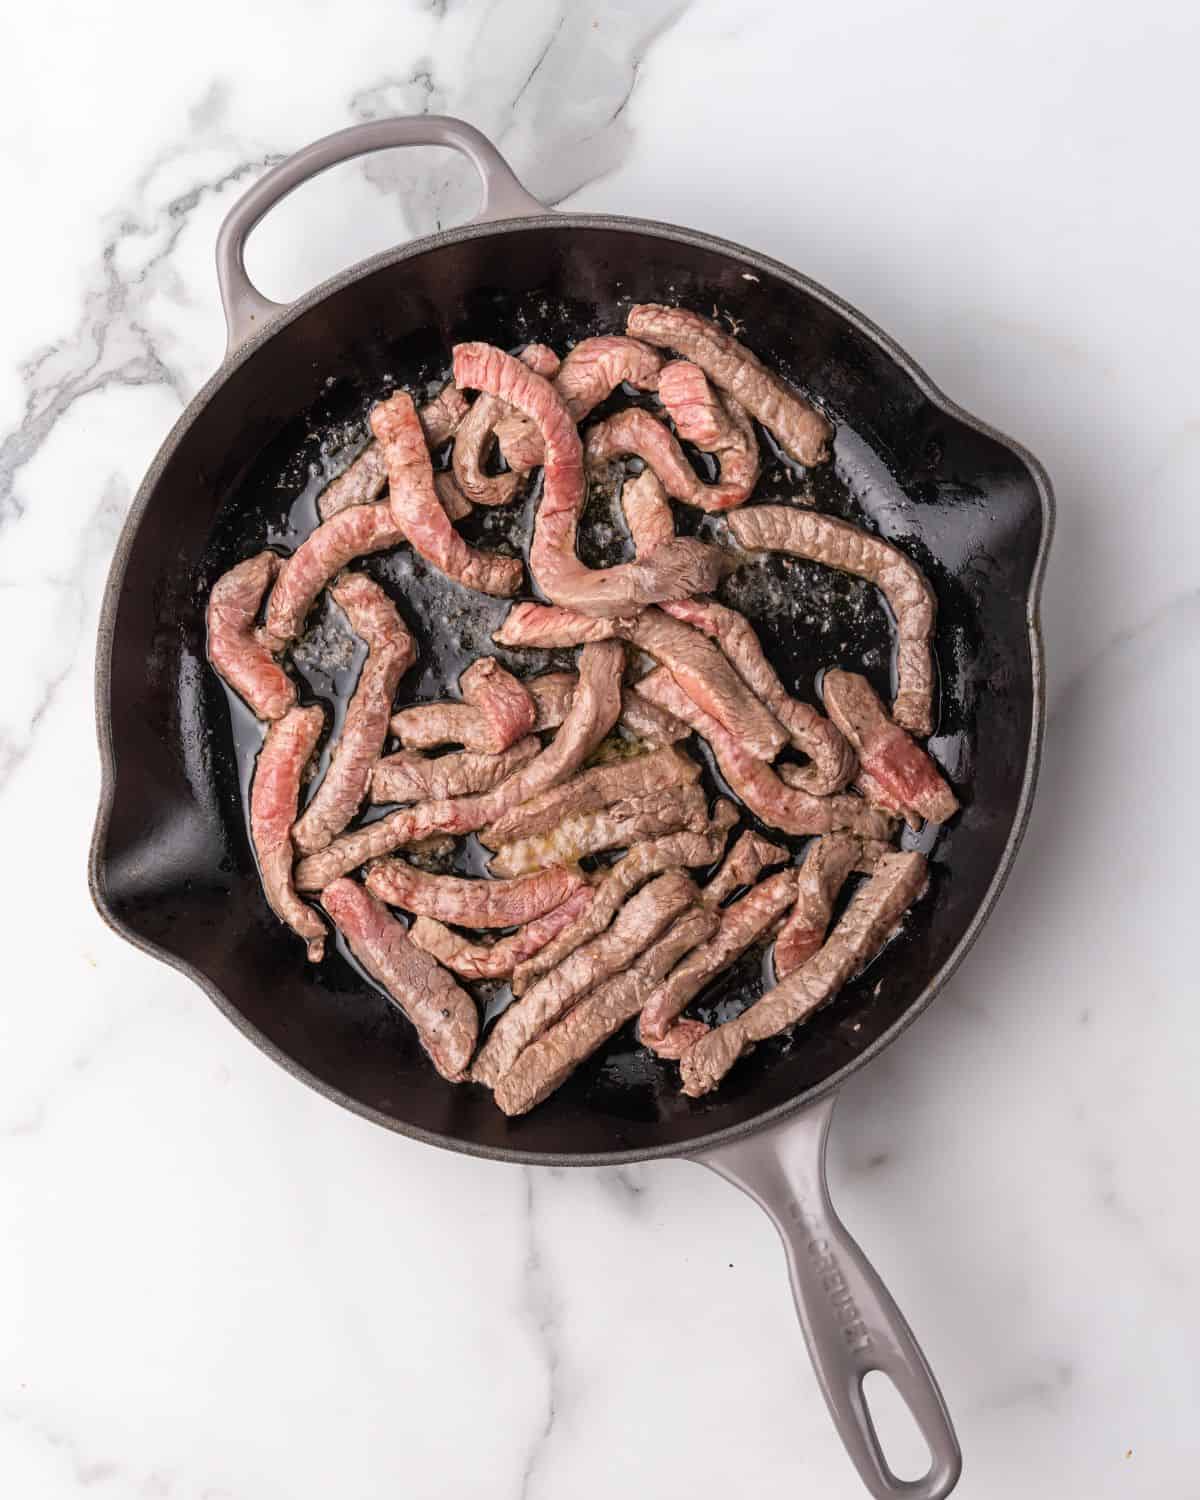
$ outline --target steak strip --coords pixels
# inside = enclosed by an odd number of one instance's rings
[[[598,765],[512,809],[480,833],[480,840],[490,848],[552,830],[569,814],[586,814],[616,803],[669,788],[693,784],[699,779],[701,767],[679,751],[668,747],[631,759],[610,762]]]
[[[595,337],[583,340],[568,352],[553,382],[556,392],[574,423],[578,424],[619,385],[626,382],[645,390],[655,390],[662,361],[661,356],[646,344],[620,335]],[[545,446],[538,424],[530,417],[519,412],[513,412],[497,424],[496,437],[507,462],[515,471],[526,472],[544,462]]]
[[[739,613],[708,598],[665,602],[664,611],[715,640],[748,687],[769,710],[788,733],[792,745],[809,757],[811,763],[797,770],[797,778],[789,783],[816,796],[825,796],[843,790],[855,775],[856,759],[855,752],[836,725],[811,706],[790,696],[766,657],[752,625]]]
[[[914,735],[927,736],[932,729],[932,705],[936,678],[932,649],[936,610],[935,594],[920,569],[895,546],[881,538],[831,516],[780,506],[758,506],[732,514],[727,521],[735,540],[746,550],[774,550],[800,557],[867,579],[883,593],[894,619],[896,631],[898,689],[892,710],[894,720]]]
[[[788,856],[787,850],[770,842],[752,830],[747,830],[739,836],[720,868],[703,889],[702,897],[706,905],[719,906],[739,888],[752,886],[763,871],[786,860]]]
[[[714,488],[727,501],[722,508],[729,508],[748,499],[757,483],[760,467],[759,447],[751,419],[743,407],[729,394],[719,395],[712,390],[702,370],[690,361],[678,360],[664,366],[659,379],[659,396],[674,424],[679,437],[714,457],[719,464],[720,484]]]
[[[722,725],[748,755],[770,762],[787,741],[787,734],[766,707],[753,695],[722,653],[704,634],[657,608],[645,609],[623,637],[664,666],[691,702]],[[651,699],[674,713],[672,706],[660,699]],[[693,722],[684,713],[676,714],[687,723]]]
[[[313,603],[332,578],[357,557],[395,547],[405,538],[386,504],[368,504],[347,508],[316,527],[283,565],[268,604],[266,622],[260,637],[266,647],[277,654],[302,633],[305,620]]]
[[[437,496],[429,454],[411,397],[401,390],[371,410],[370,425],[382,449],[388,468],[389,503],[392,517],[415,550],[432,565],[464,586],[489,594],[505,596],[518,592],[523,576],[521,560],[482,552],[469,546],[454,529]]]
[[[445,744],[460,744],[471,750],[493,753],[486,748],[492,743],[492,732],[480,708],[452,702],[414,705],[397,713],[391,719],[391,730],[408,749],[429,749]],[[532,697],[535,707],[534,733],[556,727],[565,719],[577,680],[576,674],[569,672],[553,672],[520,681],[520,686]]]
[[[319,496],[317,506],[319,516],[323,521],[351,506],[377,500],[387,485],[386,461],[378,445],[372,438],[344,472],[332,481]],[[449,439],[471,408],[452,382],[448,382],[434,399],[418,410],[417,414],[430,449],[439,447]]]
[[[621,507],[637,555],[648,555],[675,537],[675,521],[666,491],[653,469],[647,466],[640,475],[626,480],[621,490]]]
[[[470,1069],[472,1080],[493,1088],[515,1061],[520,1052],[579,998],[614,973],[626,967],[688,907],[695,904],[698,893],[691,879],[677,870],[659,875],[629,900],[608,930],[568,956],[556,969],[544,976],[500,1015]]]
[[[582,886],[559,906],[522,926],[516,932],[489,943],[473,941],[433,918],[418,917],[408,932],[411,940],[457,974],[471,980],[495,980],[509,977],[519,963],[533,955],[587,909],[594,897],[591,886]]]
[[[473,661],[462,674],[459,681],[459,688],[465,703],[480,711],[485,722],[489,741],[484,748],[497,755],[534,730],[538,716],[537,705],[527,689],[493,657],[481,657]]]
[[[545,442],[544,490],[536,515],[529,555],[530,570],[540,589],[554,602],[600,616],[621,615],[656,599],[681,597],[713,587],[724,568],[720,550],[690,538],[681,538],[658,549],[650,560],[637,559],[606,569],[590,570],[579,560],[576,550],[578,523],[585,496],[581,445],[574,421],[555,388],[502,351],[481,343],[457,345],[453,354],[456,382],[498,396],[536,421]]]
[[[495,1101],[509,1117],[528,1112],[562,1084],[572,1071],[638,1013],[657,982],[685,955],[713,934],[720,920],[714,912],[696,907],[682,914],[662,937],[646,950],[625,972],[608,979],[570,1009],[565,1016],[524,1049],[495,1087]]]
[[[488,880],[429,874],[397,859],[385,859],[369,868],[365,882],[367,890],[378,899],[416,915],[478,929],[520,926],[558,907],[587,881],[581,874],[557,867],[509,880]]]
[[[309,961],[318,962],[323,958],[326,927],[316,912],[298,897],[293,881],[294,848],[290,832],[296,815],[303,773],[312,755],[323,728],[324,716],[320,707],[294,707],[270,725],[256,763],[250,794],[250,828],[266,899],[276,915],[306,942]]]
[[[867,679],[861,675],[832,669],[824,674],[822,694],[831,717],[857,752],[863,771],[869,779],[865,794],[877,783],[886,795],[885,805],[939,824],[947,821],[958,811],[959,803],[929,756],[888,715]]]
[[[699,832],[708,827],[707,796],[699,785],[656,792],[619,802],[593,813],[567,816],[552,833],[516,840],[499,848],[489,863],[489,872],[499,876],[511,876],[558,863],[573,863],[594,854],[615,848],[630,848],[645,841],[684,829]]]
[[[767,878],[720,912],[720,925],[715,935],[686,959],[654,990],[643,1010],[639,1030],[640,1040],[661,1055],[677,1058],[694,1041],[702,1022],[690,1022],[683,1031],[671,1025],[687,1005],[710,981],[733,964],[755,941],[762,937],[795,900],[797,879],[795,869],[789,868]]]
[[[540,753],[541,745],[535,736],[528,736],[500,755],[465,751],[432,758],[416,753],[401,751],[377,761],[372,775],[371,796],[375,803],[404,803],[452,798],[490,790]]]
[[[741,1055],[755,1043],[786,1030],[809,1017],[880,953],[908,908],[923,894],[927,880],[925,859],[920,853],[896,852],[881,857],[871,878],[856,892],[844,915],[820,950],[801,967],[738,1016],[701,1037],[681,1060],[683,1091],[697,1098],[713,1090]]]
[[[846,828],[872,838],[888,838],[895,822],[860,798],[846,794],[821,798],[788,786],[770,766],[748,754],[726,729],[692,702],[669,674],[659,669],[638,682],[636,690],[685,721],[711,745],[723,778],[747,807],[764,822],[792,835],[816,834]]]
[[[714,811],[710,827],[702,832],[682,831],[638,844],[604,874],[595,890],[595,897],[583,914],[533,956],[518,964],[513,972],[512,990],[519,997],[537,977],[549,971],[576,949],[603,931],[626,900],[651,877],[671,868],[707,866],[719,858],[737,813],[732,804],[722,799]]]
[[[599,618],[559,606],[522,602],[513,606],[499,628],[493,634],[493,640],[504,647],[568,648],[585,643],[615,638],[633,625],[635,616]]]
[[[463,834],[485,826],[513,806],[570,777],[612,728],[619,712],[624,653],[620,644],[607,642],[586,646],[581,654],[579,684],[567,716],[551,744],[493,790],[471,796],[426,803],[399,810],[335,840],[329,847],[300,862],[295,875],[299,890],[319,890],[341,874],[402,845],[414,843],[436,834]]]
[[[392,703],[401,675],[415,662],[416,645],[387,594],[364,573],[345,575],[331,590],[334,600],[348,616],[352,629],[368,644],[368,654],[347,709],[341,734],[319,787],[293,828],[292,835],[297,851],[308,855],[326,846],[348,823],[365,799],[386,734]]]
[[[322,891],[322,905],[344,936],[354,956],[412,1022],[421,1043],[441,1075],[452,1082],[463,1081],[478,1034],[478,1014],[472,997],[431,957],[413,944],[400,923],[353,881],[339,878]]]
[[[748,493],[743,485],[707,484],[697,475],[671,431],[650,412],[642,408],[629,407],[591,428],[586,440],[585,455],[589,467],[596,468],[629,455],[641,458],[656,475],[667,495],[693,507],[709,512],[725,511],[744,502]],[[752,428],[747,435],[753,443]]]
[[[775,979],[780,982],[810,958],[824,943],[837,897],[846,881],[853,872],[871,873],[880,857],[889,851],[889,846],[881,841],[862,840],[843,832],[817,838],[808,848],[798,874],[796,903],[776,937],[774,948]]]
[[[808,467],[828,459],[833,430],[828,420],[760,361],[753,353],[707,318],[685,309],[652,304],[632,306],[627,318],[627,332],[661,347],[670,348],[702,369],[712,382],[731,395],[774,436],[782,449],[797,462]]]
[[[255,635],[255,622],[264,597],[280,569],[280,560],[273,552],[265,550],[231,568],[213,586],[207,609],[208,654],[214,668],[260,720],[272,721],[282,718],[296,702],[296,685]]]
[[[514,469],[495,475],[485,474],[484,465],[495,438],[494,431],[497,421],[512,410],[496,396],[481,393],[458,428],[452,459],[453,471],[457,487],[470,503],[484,506],[503,505],[512,500],[524,475]],[[517,358],[544,378],[552,379],[559,369],[559,359],[553,350],[544,345],[530,343]]]

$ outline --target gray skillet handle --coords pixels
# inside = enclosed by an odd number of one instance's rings
[[[838,1218],[829,1197],[825,1168],[826,1141],[836,1098],[832,1095],[776,1128],[694,1158],[744,1191],[768,1213],[783,1239],[796,1308],[821,1389],[848,1452],[869,1492],[879,1500],[940,1500],[954,1488],[961,1471],[961,1453],[944,1400],[907,1323],[878,1276]],[[888,1467],[862,1389],[863,1376],[875,1369],[888,1375],[905,1401],[931,1452],[931,1469],[918,1480],[901,1480]]]
[[[428,115],[382,119],[347,128],[310,144],[268,171],[238,199],[221,226],[216,245],[217,273],[228,332],[227,357],[286,307],[263,296],[251,283],[244,264],[244,246],[252,230],[272,207],[304,183],[336,164],[380,150],[409,146],[443,146],[453,148],[469,158],[480,176],[483,192],[482,206],[472,223],[547,213],[547,208],[525,190],[497,148],[473,126],[453,118]]]

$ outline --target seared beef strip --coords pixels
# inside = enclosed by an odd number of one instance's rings
[[[787,735],[768,709],[752,694],[721,651],[701,632],[653,607],[644,611],[623,636],[666,668],[690,701],[720,723],[748,754],[766,762],[772,760],[787,741]],[[674,712],[670,705],[655,699],[660,705]],[[692,722],[685,714],[676,714],[686,722]]]
[[[541,743],[531,734],[500,755],[465,751],[432,758],[418,753],[402,751],[377,761],[372,774],[371,795],[375,803],[406,803],[453,798],[490,790],[540,753]]]
[[[666,789],[695,783],[700,777],[700,766],[683,753],[668,747],[635,757],[600,764],[512,809],[480,833],[480,841],[490,848],[553,830],[569,814],[585,814],[615,803]]]
[[[585,496],[580,439],[573,420],[554,387],[499,349],[480,343],[458,345],[453,353],[456,382],[498,396],[536,421],[544,438],[546,452],[542,498],[537,511],[529,556],[530,570],[540,589],[554,602],[595,615],[616,616],[656,599],[681,597],[714,586],[724,565],[718,549],[685,537],[660,548],[649,561],[636,560],[607,569],[589,570],[576,554],[577,527]]]
[[[706,512],[724,511],[743,502],[747,494],[743,485],[707,484],[693,470],[677,441],[668,428],[651,413],[641,408],[632,407],[623,409],[591,429],[586,439],[585,454],[589,468],[596,470],[613,461],[631,455],[642,459],[656,475],[668,496]]]
[[[826,796],[843,789],[852,779],[857,761],[853,749],[837,727],[815,708],[790,696],[768,661],[751,624],[738,612],[709,599],[698,598],[665,603],[662,607],[669,615],[699,630],[717,642],[750,690],[762,701],[788,733],[792,744],[810,758],[810,764],[797,769],[797,779],[788,783],[817,796]]]
[[[696,903],[698,893],[693,882],[680,871],[669,871],[655,878],[625,904],[608,930],[567,957],[555,970],[545,975],[501,1014],[472,1065],[471,1080],[493,1088],[515,1061],[521,1050],[557,1019],[580,997],[617,971],[624,968],[668,927],[686,908]]]
[[[632,307],[627,318],[627,331],[661,347],[672,349],[701,368],[712,382],[731,395],[774,436],[782,449],[800,464],[810,466],[828,459],[833,428],[825,417],[757,359],[755,355],[708,319],[682,308],[645,304]]]
[[[723,777],[737,796],[761,821],[794,835],[816,834],[846,828],[872,838],[887,838],[891,833],[893,821],[858,797],[846,794],[820,798],[786,785],[774,769],[745,751],[737,739],[693,702],[666,670],[658,669],[637,683],[637,691],[686,722],[709,742]]]
[[[566,1015],[523,1050],[495,1088],[495,1102],[509,1116],[526,1113],[559,1087],[572,1071],[639,1012],[656,983],[687,953],[711,936],[720,921],[716,913],[704,908],[693,908],[686,912],[624,972],[609,978],[567,1011]]]
[[[310,608],[330,580],[355,558],[397,546],[405,537],[387,504],[369,504],[347,508],[316,527],[284,563],[268,603],[266,623],[260,636],[264,645],[277,654],[302,633]]]
[[[250,828],[266,898],[278,917],[307,942],[308,960],[318,962],[323,957],[326,929],[318,914],[298,897],[293,881],[294,848],[290,831],[295,818],[303,774],[322,731],[325,716],[319,707],[294,707],[270,725],[256,763],[250,796]]]
[[[500,847],[489,862],[489,871],[496,876],[511,876],[554,864],[576,862],[591,855],[615,848],[630,848],[646,840],[685,829],[701,832],[708,824],[707,797],[700,786],[685,786],[634,797],[588,814],[569,815],[550,833],[519,839]]]
[[[626,480],[621,491],[621,506],[637,556],[647,556],[675,537],[675,521],[666,491],[652,468],[646,467],[641,474]]]
[[[730,394],[719,395],[713,391],[700,367],[685,360],[677,360],[665,365],[660,375],[659,396],[673,421],[679,438],[716,457],[719,465],[720,483],[717,487],[726,503],[718,508],[727,509],[748,499],[757,483],[760,465],[759,449],[752,422],[744,408]]]
[[[756,940],[760,939],[795,901],[797,880],[796,871],[790,867],[768,877],[720,912],[720,925],[715,935],[674,969],[647,1000],[638,1029],[641,1041],[662,1055],[678,1057],[695,1038],[695,1021],[678,1037],[671,1036],[675,1019],[712,979],[731,966]]]
[[[530,921],[509,935],[490,942],[474,942],[433,918],[418,917],[409,930],[411,940],[457,974],[471,980],[491,980],[509,978],[517,964],[534,954],[585,911],[593,900],[593,887],[582,886],[556,908]]]
[[[319,890],[342,873],[405,844],[412,844],[436,834],[460,834],[474,831],[499,817],[505,810],[572,776],[614,725],[620,709],[620,682],[624,664],[624,650],[616,641],[587,645],[580,654],[579,684],[568,714],[552,742],[541,753],[490,792],[403,808],[340,838],[318,854],[301,861],[295,873],[298,889]]]
[[[487,747],[493,743],[492,729],[480,708],[452,702],[413,705],[392,716],[390,728],[407,749],[427,749],[446,744],[460,744],[469,749],[492,753]],[[566,716],[577,680],[576,673],[552,672],[521,681],[520,686],[533,698],[535,706],[534,732],[557,727]]]
[[[508,647],[564,648],[616,637],[632,625],[634,617],[599,618],[559,606],[523,602],[514,605],[492,638],[498,644]]]
[[[821,692],[830,715],[857,752],[863,771],[886,791],[889,806],[901,808],[934,823],[945,823],[958,811],[959,803],[929,756],[889,716],[865,676],[837,669],[825,672]]]
[[[506,504],[513,499],[524,475],[512,469],[496,475],[487,475],[484,467],[494,440],[494,431],[497,421],[511,410],[497,396],[481,393],[458,428],[452,459],[454,477],[458,488],[470,503],[488,506]],[[517,358],[544,378],[552,379],[559,369],[559,359],[553,350],[544,345],[530,343]]]
[[[837,518],[783,506],[758,506],[733,513],[727,522],[736,541],[744,549],[782,551],[867,579],[884,594],[896,625],[898,690],[891,713],[896,722],[911,733],[925,737],[932,729],[932,707],[936,678],[932,649],[936,609],[935,595],[920,569],[901,551],[883,539]]]
[[[440,1074],[451,1082],[463,1081],[478,1034],[478,1014],[472,997],[430,956],[414,945],[397,919],[352,880],[338,878],[322,891],[321,903],[345,938],[354,956],[412,1022],[422,1044]]]
[[[377,443],[372,439],[342,474],[332,481],[318,497],[318,514],[323,521],[351,506],[373,501],[381,495],[387,483],[386,461]],[[461,393],[450,381],[433,400],[417,411],[428,445],[434,449],[447,441],[470,409]]]
[[[454,529],[437,496],[429,454],[411,397],[401,390],[371,410],[370,424],[387,462],[390,511],[395,522],[418,554],[464,586],[489,594],[505,596],[518,592],[524,572],[520,560],[482,552],[469,546]]]
[[[369,868],[365,882],[367,890],[378,899],[419,916],[478,929],[501,928],[521,925],[560,906],[571,894],[586,883],[584,875],[559,867],[509,880],[487,880],[428,874],[398,859],[384,859]]]
[[[747,830],[740,835],[715,875],[703,888],[702,897],[706,905],[719,906],[740,888],[752,886],[763,871],[783,862],[788,858],[787,850],[769,841],[753,830]]]
[[[292,835],[297,851],[307,855],[325,847],[348,823],[364,801],[387,731],[392,702],[401,676],[415,661],[416,645],[387,594],[364,573],[345,574],[330,592],[347,616],[355,633],[365,640],[370,650],[347,708],[341,734],[319,787],[293,828]]]
[[[880,857],[891,850],[883,841],[863,840],[845,833],[834,833],[818,838],[808,848],[798,874],[797,900],[776,938],[774,946],[774,967],[776,980],[781,981],[813,955],[824,942],[836,900],[846,880],[853,872],[871,873]]]
[[[622,695],[622,708],[618,723],[633,736],[647,743],[661,745],[673,744],[688,737],[691,732],[688,726],[681,720],[629,689],[624,689]]]
[[[554,967],[582,944],[602,932],[625,901],[651,877],[671,868],[707,866],[719,858],[730,828],[738,815],[732,804],[722,798],[713,813],[711,825],[703,832],[683,831],[640,843],[607,871],[595,889],[595,897],[584,913],[536,954],[516,966],[511,983],[514,994],[520,996],[536,978]]]
[[[820,950],[802,966],[737,1017],[703,1035],[680,1061],[684,1093],[697,1098],[713,1090],[741,1055],[755,1043],[791,1028],[828,1001],[881,951],[909,907],[923,894],[927,879],[925,857],[915,851],[882,855],[871,878],[856,892],[844,915]]]
[[[465,702],[482,713],[490,740],[483,748],[498,754],[535,729],[538,716],[537,707],[529,691],[493,657],[482,657],[474,660],[460,676],[459,688]]]
[[[280,561],[274,553],[265,550],[230,569],[214,585],[207,608],[208,653],[214,668],[260,719],[270,721],[283,717],[296,701],[296,687],[282,667],[275,662],[268,648],[256,638],[255,622],[264,597],[279,571]]]
[[[581,341],[567,354],[554,380],[555,390],[575,425],[580,422],[619,385],[625,382],[646,390],[655,389],[662,360],[655,350],[633,339],[621,336],[599,336]],[[544,462],[544,443],[538,422],[520,412],[514,412],[496,425],[496,436],[503,454],[510,467],[519,472],[526,472]]]
[[[441,507],[452,522],[461,519],[470,514],[473,508],[471,503],[459,488],[452,472],[447,470],[435,472],[433,476],[434,489]]]

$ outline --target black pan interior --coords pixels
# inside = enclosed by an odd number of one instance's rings
[[[144,515],[130,542],[100,657],[111,651],[111,816],[95,848],[94,881],[102,909],[131,936],[194,971],[234,1019],[286,1064],[384,1122],[470,1150],[553,1158],[672,1151],[795,1102],[858,1059],[917,1007],[931,979],[953,956],[999,868],[1020,807],[1034,727],[1036,675],[1028,628],[1028,598],[1045,522],[1039,481],[1011,447],[942,409],[858,320],[779,267],[665,230],[565,221],[459,237],[387,261],[312,303],[194,404],[146,482]],[[444,377],[453,342],[478,337],[511,347],[535,337],[561,349],[592,332],[621,330],[631,300],[675,301],[728,318],[766,361],[818,396],[839,424],[834,465],[805,478],[772,457],[756,498],[802,497],[897,537],[926,570],[938,593],[942,715],[934,744],[966,807],[932,846],[933,890],[878,962],[797,1036],[765,1044],[705,1101],[682,1098],[674,1065],[653,1061],[624,1035],[528,1118],[507,1122],[482,1089],[448,1086],[433,1073],[399,1012],[338,951],[316,970],[264,904],[246,834],[241,798],[258,739],[257,725],[224,691],[204,660],[204,601],[218,574],[264,542],[287,548],[313,522],[316,492],[361,435],[368,404],[395,387]],[[777,668],[797,693],[813,699],[822,666],[856,665],[889,690],[889,625],[873,592],[818,567],[777,560],[746,565],[726,583],[724,597],[752,616]],[[464,657],[479,653],[504,608],[446,583],[402,551],[365,565],[388,586],[422,642],[422,658],[401,686],[401,697],[428,697],[452,685]],[[344,693],[355,671],[332,627],[306,656],[309,689],[320,697]],[[712,1020],[734,1012],[762,986],[759,958],[741,964],[699,1007]],[[495,511],[475,525],[491,546],[519,546],[530,507],[512,520]],[[623,555],[600,502],[588,534],[593,562]],[[540,670],[545,657],[515,655],[519,670]]]

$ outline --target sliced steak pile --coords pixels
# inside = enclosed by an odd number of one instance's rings
[[[637,691],[691,725],[711,746],[721,772],[731,789],[759,819],[792,835],[818,834],[846,828],[872,838],[888,838],[894,825],[892,819],[859,797],[846,794],[821,798],[788,786],[771,766],[747,753],[733,735],[695,704],[668,673],[659,668],[638,683]]]
[[[485,473],[485,465],[494,442],[496,423],[511,411],[497,396],[481,393],[459,426],[452,457],[453,473],[458,488],[471,504],[490,506],[506,504],[513,499],[524,475],[511,467],[507,472],[491,475]],[[517,358],[544,378],[552,379],[558,371],[560,362],[556,353],[545,345],[529,344]]]
[[[774,946],[774,966],[776,981],[782,980],[809,959],[823,944],[832,916],[834,905],[845,882],[855,872],[871,874],[880,856],[890,851],[890,846],[880,841],[864,840],[842,832],[817,838],[808,848],[798,874],[796,903],[777,935]]]
[[[506,843],[544,833],[557,827],[567,815],[586,814],[619,802],[676,787],[691,785],[698,781],[701,768],[696,762],[675,749],[668,747],[635,757],[600,764],[512,809],[480,833],[481,842],[494,849]]]
[[[721,855],[729,830],[737,816],[732,804],[722,799],[713,812],[711,824],[702,832],[682,831],[638,844],[604,874],[587,909],[555,938],[534,955],[518,964],[513,972],[512,989],[519,997],[537,977],[549,971],[576,949],[602,932],[629,897],[652,877],[669,869],[703,867],[713,864]]]
[[[295,684],[256,635],[254,626],[263,600],[281,565],[275,553],[265,550],[230,569],[214,585],[207,608],[208,652],[214,668],[260,719],[270,721],[282,718],[296,702]]]
[[[493,1088],[515,1061],[521,1050],[557,1019],[579,998],[604,980],[625,967],[668,927],[699,895],[693,882],[680,871],[671,871],[658,876],[633,896],[617,915],[610,929],[569,955],[556,969],[544,976],[499,1016],[471,1068],[471,1079]]]
[[[908,817],[944,824],[958,811],[959,803],[929,756],[889,716],[868,681],[862,675],[838,670],[826,671],[821,690],[830,715],[857,752],[864,777],[864,793],[873,801],[872,791],[878,789],[883,807]]]
[[[530,921],[511,934],[489,943],[473,941],[433,918],[418,917],[409,930],[411,940],[456,973],[469,980],[493,980],[510,977],[517,965],[533,956],[586,911],[593,901],[593,888],[585,885],[579,888],[558,907]]]
[[[453,1082],[463,1081],[478,1035],[478,1015],[473,998],[431,957],[413,944],[402,926],[387,910],[350,879],[337,879],[322,891],[322,905],[346,940],[354,956],[412,1022],[421,1043],[441,1075]]]
[[[620,336],[600,336],[583,340],[571,349],[562,363],[554,380],[555,390],[574,424],[578,424],[623,382],[648,391],[656,388],[662,360],[656,351],[634,339]],[[510,467],[519,472],[526,472],[544,462],[545,446],[539,425],[531,416],[516,411],[497,424],[496,436],[503,454]]]
[[[530,570],[541,591],[554,602],[594,615],[617,616],[655,600],[680,597],[713,587],[723,568],[720,550],[686,537],[661,547],[649,561],[639,559],[607,569],[590,570],[579,559],[576,550],[578,524],[585,495],[581,444],[573,419],[555,387],[500,350],[485,344],[462,344],[454,350],[455,379],[459,385],[496,395],[534,420],[541,431],[545,447],[543,494],[538,508],[529,555]]]
[[[697,1098],[714,1089],[741,1055],[756,1043],[793,1027],[831,999],[852,978],[876,957],[898,926],[905,912],[923,894],[927,879],[925,858],[917,852],[882,855],[871,878],[857,891],[834,931],[815,955],[736,1018],[711,1030],[684,1054],[681,1064],[684,1093]]]
[[[553,741],[542,752],[490,792],[403,808],[337,839],[327,848],[301,862],[294,873],[299,890],[319,890],[339,876],[371,859],[437,834],[468,834],[498,818],[502,813],[574,774],[613,726],[619,713],[624,650],[616,641],[586,646],[580,656],[579,684],[568,713]]]
[[[734,397],[746,411],[771,432],[782,449],[797,462],[808,467],[828,459],[833,430],[827,419],[763,364],[753,353],[707,318],[685,309],[644,303],[631,308],[627,320],[627,332],[660,347],[669,348],[701,368],[713,383]]]
[[[773,550],[808,559],[868,580],[882,592],[894,618],[896,630],[898,690],[892,711],[895,722],[911,733],[926,737],[932,729],[932,708],[936,679],[932,648],[936,610],[936,597],[920,569],[901,551],[883,539],[839,519],[814,512],[779,506],[759,506],[733,513],[727,522],[737,543],[748,551]]]
[[[631,848],[642,842],[681,830],[702,831],[708,826],[707,797],[702,787],[690,784],[623,800],[591,813],[568,815],[554,830],[501,845],[489,862],[489,872],[497,876],[511,876],[559,863],[572,863],[611,849]]]
[[[749,689],[764,703],[788,734],[792,745],[809,757],[811,763],[799,769],[794,784],[816,796],[826,796],[842,790],[852,781],[857,763],[853,749],[836,725],[810,705],[791,697],[768,661],[751,624],[738,612],[709,599],[699,598],[665,603],[664,611],[716,641]]]
[[[521,925],[543,915],[560,905],[587,881],[582,874],[558,867],[509,880],[484,880],[426,873],[398,859],[385,859],[372,866],[367,873],[366,888],[375,898],[419,916],[477,929],[503,928]]]
[[[652,989],[678,961],[712,935],[720,921],[716,913],[703,907],[687,911],[624,972],[609,978],[567,1011],[566,1015],[523,1050],[495,1087],[495,1101],[509,1117],[527,1112],[557,1089],[577,1066],[600,1047],[640,1011]]]
[[[677,1058],[683,1054],[706,1029],[700,1021],[689,1021],[673,1024],[687,1005],[711,980],[728,968],[771,928],[796,899],[796,870],[789,868],[768,877],[720,912],[720,925],[713,937],[681,963],[655,990],[646,1003],[639,1027],[640,1039],[660,1055]]]
[[[482,714],[485,723],[487,743],[480,747],[497,755],[536,729],[539,709],[529,691],[493,657],[481,657],[472,662],[460,676],[459,688],[465,702]]]
[[[322,731],[325,716],[319,707],[295,707],[270,725],[257,759],[250,795],[250,829],[266,897],[274,913],[306,942],[309,960],[317,963],[323,957],[326,929],[318,914],[298,897],[293,880],[294,847],[290,830],[295,819],[303,775]]]
[[[402,391],[372,409],[370,421],[387,463],[390,512],[394,521],[415,551],[442,572],[467,587],[492,595],[508,596],[518,592],[525,571],[520,560],[483,552],[469,546],[454,528],[437,496],[428,448],[411,398]]]
[[[401,676],[415,662],[415,643],[387,594],[363,573],[346,574],[331,590],[333,598],[346,614],[353,630],[368,644],[368,655],[346,712],[341,734],[319,788],[292,829],[296,850],[307,855],[325,847],[350,822],[366,796],[387,731],[392,702]]]

